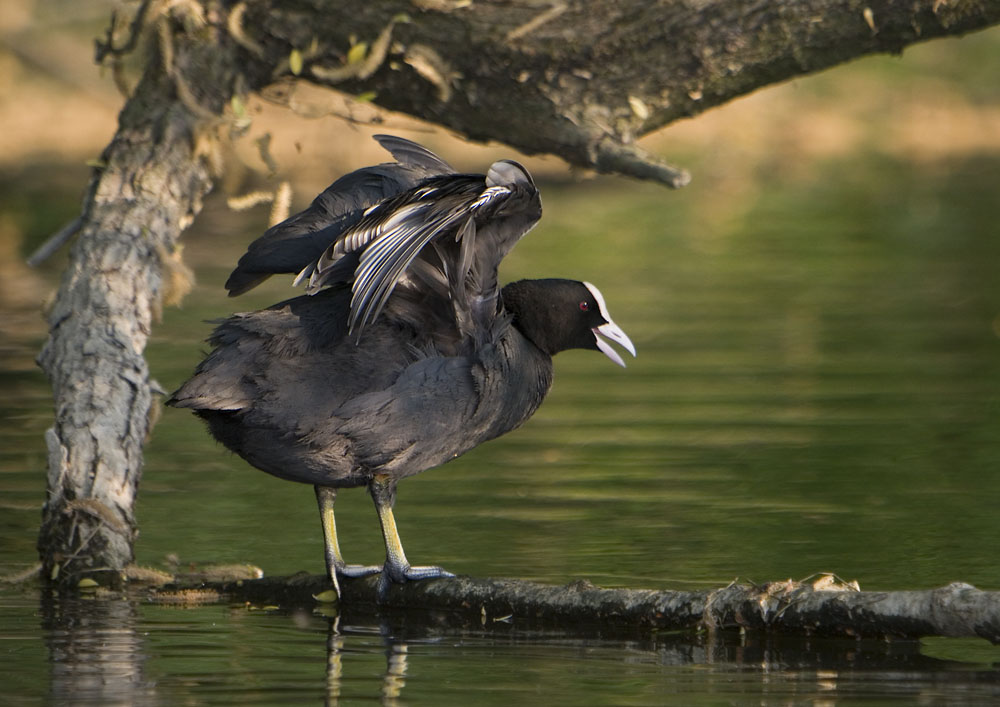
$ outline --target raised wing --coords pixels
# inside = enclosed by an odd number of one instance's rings
[[[416,186],[368,209],[358,223],[350,228],[315,261],[300,272],[297,282],[308,278],[307,292],[340,282],[353,283],[349,330],[357,339],[384,308],[398,285],[422,295],[430,306],[450,303],[459,335],[464,338],[486,329],[482,326],[496,314],[497,269],[502,258],[541,217],[539,194],[525,168],[507,160],[494,163],[487,175],[443,175],[428,178]]]
[[[428,177],[455,173],[453,168],[421,145],[395,136],[377,135],[373,137],[398,161],[364,168],[343,176],[316,197],[305,210],[272,227],[250,245],[225,284],[230,296],[242,294],[276,273],[296,273],[317,260],[326,249],[363,218],[364,213],[371,207],[413,187]]]

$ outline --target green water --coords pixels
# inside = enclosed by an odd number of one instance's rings
[[[597,283],[640,354],[622,370],[595,353],[571,352],[557,356],[555,389],[526,427],[400,485],[396,514],[409,559],[472,575],[517,577],[559,584],[583,577],[604,586],[692,589],[834,572],[866,589],[929,588],[957,580],[1000,590],[996,548],[1000,539],[1000,240],[997,227],[1000,160],[981,159],[918,168],[888,161],[832,163],[804,180],[768,175],[753,193],[716,193],[710,180],[675,193],[625,180],[542,185],[546,217],[505,262],[503,278],[568,276]],[[530,632],[517,624],[457,631],[435,624],[396,624],[222,606],[181,609],[120,601],[46,603],[32,590],[0,593],[0,675],[12,705],[64,700],[99,703],[271,703],[378,700],[417,703],[699,704],[821,701],[980,702],[1000,695],[999,650],[977,641],[902,643],[766,640],[760,637],[588,637]],[[271,575],[323,569],[321,536],[312,490],[258,473],[214,443],[194,416],[168,408],[154,431],[140,488],[138,562],[161,567],[171,552],[183,563],[252,562]],[[50,421],[48,389],[29,361],[37,339],[5,345],[0,443],[0,571],[16,571],[32,563],[46,459],[41,434]],[[287,279],[235,301],[224,298],[220,283],[260,223],[236,221],[213,202],[187,240],[186,260],[198,269],[198,288],[155,329],[148,352],[154,376],[167,391],[181,383],[201,357],[208,319],[270,303],[289,294]],[[344,552],[350,562],[381,562],[381,539],[369,498],[357,490],[340,494],[338,516]]]

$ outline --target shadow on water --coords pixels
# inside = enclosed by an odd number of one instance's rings
[[[924,702],[943,698],[974,701],[1000,696],[1000,673],[992,666],[935,658],[922,654],[920,642],[773,638],[766,635],[728,633],[653,635],[610,634],[600,635],[528,630],[500,622],[482,626],[457,625],[450,616],[406,615],[379,616],[368,611],[323,615],[307,610],[272,610],[230,606],[163,607],[128,599],[65,598],[43,595],[39,602],[40,631],[47,651],[49,698],[60,703],[119,705],[320,701],[333,705],[365,699],[392,705],[432,698],[436,704],[508,704],[519,699],[547,698],[568,703],[641,704],[685,695],[695,704],[706,700],[759,697],[800,700],[886,697]]]

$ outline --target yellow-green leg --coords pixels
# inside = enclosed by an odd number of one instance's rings
[[[346,564],[342,556],[338,540],[334,512],[334,505],[338,489],[316,485],[315,491],[319,508],[324,535],[326,565],[330,577],[339,598],[340,594],[338,575],[349,577],[360,577],[378,573],[382,569],[377,566],[351,565]]]
[[[375,475],[369,487],[379,518],[386,550],[386,561],[379,580],[378,593],[380,600],[386,597],[390,583],[403,583],[410,580],[444,577],[453,577],[453,574],[437,566],[411,566],[407,560],[399,536],[392,509],[395,495],[395,481],[388,475]]]

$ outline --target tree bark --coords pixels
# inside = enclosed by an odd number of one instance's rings
[[[559,0],[519,3],[473,3],[388,1],[361,5],[311,0],[292,3],[249,3],[241,26],[253,40],[245,44],[265,63],[258,65],[258,80],[273,71],[273,59],[304,52],[303,75],[313,81],[372,96],[377,104],[427,119],[477,140],[498,140],[528,153],[553,153],[578,166],[663,182],[674,187],[688,183],[687,173],[645,153],[633,143],[636,138],[765,86],[877,52],[900,53],[906,45],[940,36],[959,34],[1000,22],[1000,4],[978,0],[878,0],[866,3],[849,0],[766,0],[749,3],[738,0],[663,3],[655,0]],[[371,43],[370,65],[344,63],[353,36]],[[373,50],[387,31],[392,35],[381,61]]]
[[[522,627],[542,626],[581,631],[655,631],[752,629],[794,635],[864,638],[979,637],[1000,644],[1000,592],[985,592],[965,583],[953,583],[935,590],[869,592],[823,574],[811,584],[789,580],[759,586],[734,583],[721,589],[683,592],[627,589],[602,589],[582,580],[560,587],[515,580],[460,577],[393,585],[385,603],[377,604],[377,578],[341,579],[342,607],[357,614],[366,610],[444,612],[458,623],[484,625],[500,621],[513,623]],[[209,601],[223,598],[284,607],[311,606],[333,594],[327,576],[302,574],[289,577],[169,586],[152,594],[152,600],[170,603]]]
[[[142,355],[148,335],[171,282],[184,281],[176,241],[200,209],[202,196],[211,188],[219,135],[228,129],[239,132],[247,92],[262,90],[274,100],[287,99],[296,77],[372,97],[377,104],[433,121],[475,139],[496,139],[525,151],[554,153],[576,165],[682,185],[688,176],[634,146],[634,138],[768,84],[874,52],[899,51],[908,44],[938,36],[959,34],[1000,22],[1000,3],[971,0],[876,0],[865,5],[854,0],[781,0],[660,3],[648,0],[553,0],[548,4],[386,0],[366,4],[324,0],[155,3],[142,3],[127,44],[115,49],[113,35],[99,48],[98,59],[115,61],[143,35],[153,49],[143,77],[121,113],[118,131],[103,155],[86,197],[71,260],[49,318],[51,335],[38,360],[52,381],[56,420],[46,439],[49,451],[48,491],[38,543],[45,578],[67,585],[95,572],[115,583],[131,560],[136,528],[133,510],[155,387]]]
[[[81,228],[49,318],[50,336],[37,360],[52,382],[56,413],[55,425],[47,431],[48,463],[47,494],[38,542],[43,577],[61,584],[75,584],[82,575],[102,574],[102,582],[116,584],[132,558],[136,527],[133,507],[142,469],[143,445],[149,433],[154,384],[142,352],[171,282],[186,271],[180,263],[176,240],[201,208],[201,199],[211,186],[210,168],[203,150],[204,117],[194,115],[176,96],[173,82],[159,61],[152,61],[138,89],[121,113],[118,132],[103,153],[84,204]],[[212,65],[211,57],[193,50],[188,58]],[[218,80],[227,78],[221,64],[214,73]]]

